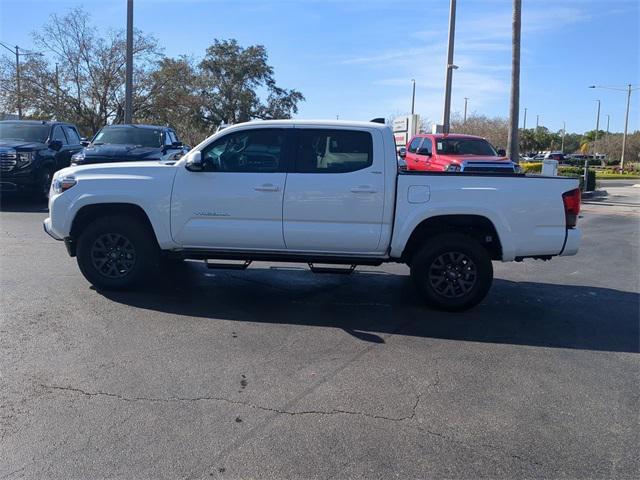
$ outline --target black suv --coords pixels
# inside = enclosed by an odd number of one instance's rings
[[[56,121],[7,120],[0,122],[0,192],[17,192],[26,191],[34,193],[42,198],[47,198],[53,174],[58,170],[68,166],[72,155],[82,150],[81,139],[75,126],[70,124]]]
[[[188,151],[188,147],[184,146],[178,139],[174,130],[168,127],[149,125],[125,124],[108,125],[99,130],[84,150],[72,157],[72,165],[113,162],[155,160],[177,160]]]

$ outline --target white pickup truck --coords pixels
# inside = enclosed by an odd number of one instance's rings
[[[243,123],[229,127],[206,139],[178,162],[154,161],[87,165],[62,169],[53,178],[45,231],[55,239],[64,240],[70,256],[76,256],[80,270],[90,282],[100,289],[126,289],[140,283],[164,258],[242,261],[244,266],[253,260],[309,263],[314,271],[352,270],[357,265],[378,265],[384,262],[406,262],[419,293],[431,307],[462,311],[483,300],[493,279],[492,260],[517,261],[529,257],[547,259],[557,255],[575,255],[581,236],[576,224],[581,203],[577,179],[490,173],[399,172],[392,129],[380,123],[365,122],[281,120]],[[320,268],[317,264],[334,264],[333,268]]]

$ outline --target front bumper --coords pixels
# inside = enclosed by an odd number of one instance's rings
[[[46,218],[43,222],[43,227],[45,232],[50,236],[56,240],[60,241],[64,239],[57,235],[56,235],[51,226],[51,218]]]
[[[567,229],[566,239],[564,247],[559,256],[570,256],[575,255],[578,251],[580,245],[581,239],[581,230],[577,228]]]

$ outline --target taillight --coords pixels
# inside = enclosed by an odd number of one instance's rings
[[[570,191],[566,192],[562,195],[564,206],[565,212],[566,224],[567,228],[573,228],[576,226],[578,217],[580,211],[581,193],[579,189],[575,189]]]

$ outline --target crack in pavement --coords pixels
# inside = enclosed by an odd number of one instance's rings
[[[89,397],[108,397],[127,402],[160,402],[164,403],[183,402],[194,402],[207,401],[222,402],[234,405],[238,405],[258,410],[285,415],[295,416],[310,415],[355,415],[375,419],[399,422],[413,419],[415,417],[417,408],[420,402],[422,394],[417,394],[416,399],[412,407],[410,415],[398,417],[392,417],[364,412],[340,409],[322,410],[307,410],[293,411],[273,408],[242,401],[228,399],[228,398],[212,396],[192,397],[169,397],[165,398],[151,397],[130,397],[114,393],[98,391],[92,392],[69,386],[64,386],[40,384],[38,385],[44,389],[70,392]],[[435,383],[429,386],[436,386],[439,382],[438,378]]]

